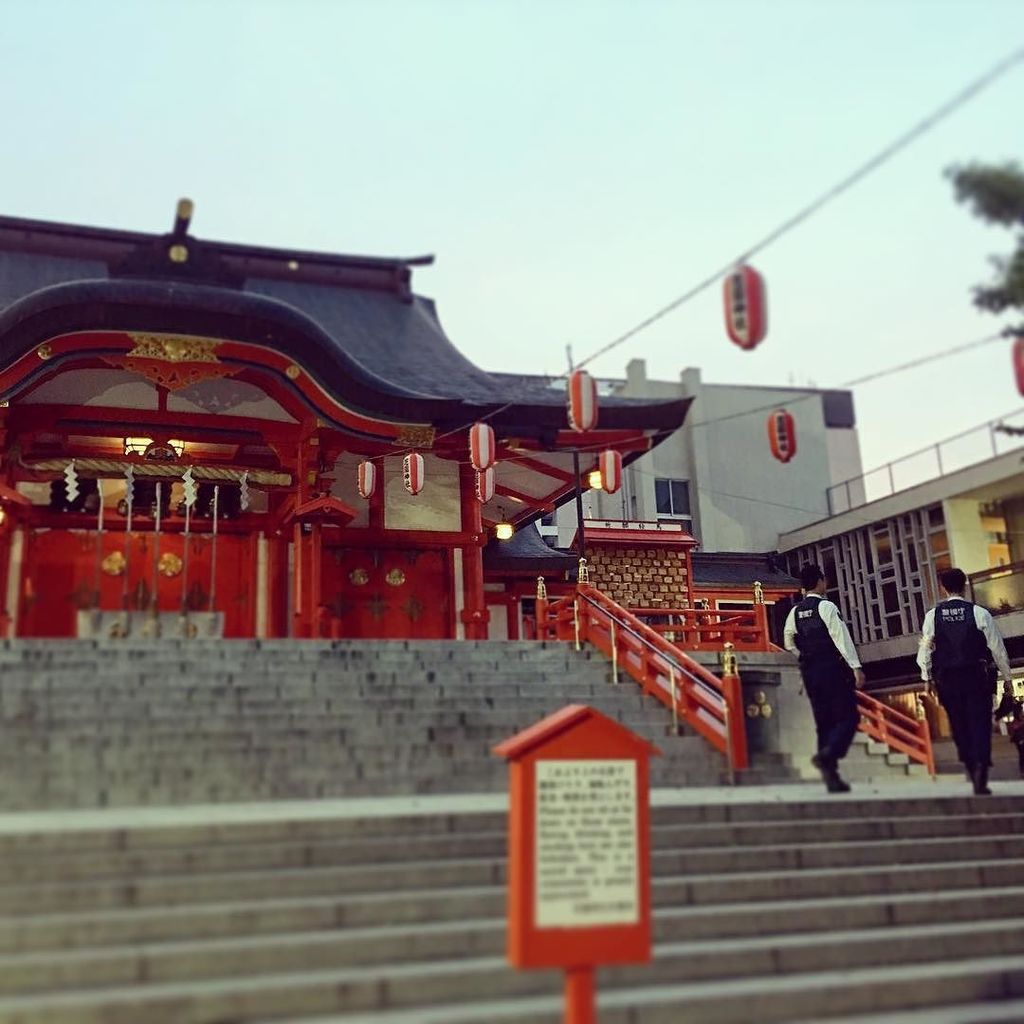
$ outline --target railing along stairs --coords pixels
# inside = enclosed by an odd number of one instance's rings
[[[626,609],[590,584],[584,562],[575,594],[548,601],[543,578],[539,578],[536,606],[536,638],[574,642],[578,650],[587,641],[611,659],[614,683],[623,671],[672,712],[674,729],[683,721],[725,756],[731,777],[749,766],[742,693],[735,650],[779,650],[767,640],[767,623],[762,604],[751,613],[719,617],[712,621],[705,610]],[[859,730],[926,767],[934,779],[935,761],[928,723],[858,690]],[[689,656],[679,645],[693,639],[690,623],[691,615],[697,628],[695,650],[719,650],[722,662],[721,679]],[[667,623],[663,618],[681,612],[687,614]],[[640,615],[661,620],[653,624],[643,621]]]
[[[907,755],[911,760],[925,765],[933,780],[936,774],[934,754],[928,722],[923,718],[916,718],[861,691],[857,691],[858,709],[860,713],[859,729],[870,737],[889,746],[896,751]]]
[[[722,679],[706,669],[649,626],[585,581],[577,586],[576,594],[548,602],[540,580],[536,610],[538,639],[556,639],[575,643],[578,649],[587,641],[611,658],[615,683],[622,670],[638,683],[645,694],[653,696],[672,712],[674,726],[683,721],[725,756],[730,775],[749,766],[740,684],[733,652],[724,650]]]

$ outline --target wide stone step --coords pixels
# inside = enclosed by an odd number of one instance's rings
[[[79,883],[7,885],[0,887],[0,911],[20,914],[123,907],[169,905],[347,893],[378,893],[433,902],[431,890],[500,886],[506,881],[504,859],[482,857],[405,863],[265,870],[230,873],[199,873],[135,878],[130,883],[115,879]],[[712,903],[839,896],[883,892],[920,892],[932,887],[1016,886],[1024,883],[1024,859],[970,859],[969,853],[961,850],[964,860],[949,862],[934,848],[932,862],[920,857],[903,864],[895,851],[888,862],[861,866],[855,857],[832,856],[840,863],[825,867],[799,867],[757,870],[757,858],[742,850],[735,856],[699,851],[686,860],[686,854],[657,852],[653,858],[653,897],[657,904],[702,905]],[[466,910],[471,917],[491,916],[487,910]],[[799,861],[799,850],[791,851],[789,861]],[[701,872],[697,865],[713,865]]]
[[[424,937],[438,932],[450,946],[455,940],[449,933],[463,934],[466,942],[452,956],[498,953],[504,949],[505,923],[504,917],[458,918],[451,922],[395,920],[388,915],[391,907],[377,900],[378,919],[362,926],[352,912],[352,900],[337,897],[187,906],[164,908],[156,915],[143,910],[108,911],[103,913],[47,914],[0,920],[0,953],[13,954],[194,940],[324,931],[343,933],[352,948],[338,963],[373,962],[381,958],[428,959],[444,955]],[[654,937],[658,942],[677,942],[701,939],[832,931],[840,921],[845,929],[1024,917],[1024,886],[986,890],[962,889],[938,893],[864,896],[797,901],[728,904],[714,907],[657,907],[654,919]]]
[[[850,1014],[868,1014],[854,1020],[858,1024],[895,1024],[889,1013],[928,1006],[941,1012],[943,1004],[978,1005],[987,1013],[993,1000],[1007,1000],[1006,1006],[1024,990],[1024,964],[1019,957],[1007,956],[817,972],[806,974],[665,985],[643,985],[631,989],[603,990],[598,999],[601,1024],[749,1024],[753,1020],[767,1024],[790,1024],[798,1019],[804,1024],[819,1024],[827,1020],[840,1024],[851,1021]],[[468,1004],[442,1003],[406,1009],[301,1016],[302,1024],[562,1024],[562,997],[546,997],[480,1001]],[[958,1024],[973,1024],[1006,1017],[970,1016],[953,1019]],[[258,1016],[251,1024],[269,1024],[274,1018],[266,1014]]]
[[[44,857],[32,847],[6,852],[1,862],[4,884],[52,880],[69,881],[124,877],[136,878],[192,872],[208,873],[288,867],[369,864],[415,860],[471,859],[481,857],[504,858],[508,840],[503,828],[488,831],[424,833],[380,837],[324,836],[308,840],[144,847],[125,849],[48,851]],[[684,850],[689,854],[706,847],[718,852],[725,845],[734,852],[740,846],[757,852],[766,847],[778,849],[784,841],[805,848],[812,844],[872,841],[935,839],[962,836],[1018,835],[1024,832],[1024,817],[1017,815],[995,815],[983,817],[930,817],[888,820],[835,820],[782,824],[714,825],[655,825],[651,834],[652,849],[663,853]]]
[[[275,962],[273,942],[253,946],[249,965],[262,964],[249,976],[195,978],[216,961],[211,944],[198,944],[194,956],[184,949],[176,962],[173,955],[130,962],[150,982],[113,989],[77,988],[65,994],[79,999],[75,1017],[68,1016],[65,1000],[53,992],[0,999],[0,1021],[6,1014],[28,1024],[72,1021],[82,1024],[128,1021],[128,1008],[148,1024],[188,1024],[233,1017],[302,1015],[321,1009],[353,1011],[462,1002],[545,993],[558,985],[551,972],[512,972],[498,956],[425,963],[392,963],[372,969],[362,966],[334,969],[320,963],[330,959],[332,936],[317,936],[318,945],[279,946]],[[602,971],[601,987],[607,992],[618,988],[636,996],[636,986],[664,985],[700,998],[699,984],[727,979],[732,987],[789,977],[791,994],[804,996],[784,1009],[770,1000],[767,1012],[758,999],[758,1020],[783,1020],[823,1005],[819,989],[813,1005],[806,989],[808,977],[840,969],[850,977],[859,968],[881,968],[895,961],[923,968],[955,962],[970,948],[972,957],[960,966],[987,961],[990,975],[996,960],[1003,962],[1010,977],[1000,979],[1005,991],[1019,978],[1024,983],[1024,931],[1018,923],[1003,921],[829,933],[825,936],[779,936],[731,942],[678,943],[657,947],[652,963]],[[722,1003],[708,1015],[696,1017],[690,1012],[673,1020],[744,1020],[723,1014]],[[84,958],[71,956],[62,960],[71,974]],[[669,1021],[661,1012],[652,1016],[642,1009],[640,1020]],[[238,965],[240,952],[236,944],[225,959]],[[23,978],[31,977],[30,958],[22,958]],[[192,981],[175,980],[175,971],[191,972]],[[303,953],[307,958],[297,971],[288,968]],[[856,1009],[845,1000],[832,1004],[834,1009]],[[102,975],[102,953],[93,967]],[[163,969],[171,978],[153,977]],[[711,989],[721,998],[721,986]]]

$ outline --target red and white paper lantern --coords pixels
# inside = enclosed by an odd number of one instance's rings
[[[783,409],[777,409],[770,414],[767,421],[767,428],[770,445],[773,456],[781,462],[786,463],[795,456],[797,449],[797,443],[794,419],[790,413]]]
[[[723,283],[724,312],[727,333],[731,340],[740,347],[747,350],[755,348],[765,337],[767,329],[767,306],[764,279],[755,269],[747,265],[741,265],[726,277]]]
[[[423,488],[425,475],[424,457],[415,452],[405,456],[403,462],[403,477],[405,489],[416,496]]]
[[[493,468],[489,468],[481,472],[477,472],[476,477],[476,494],[478,499],[482,504],[486,504],[494,497],[495,489],[495,473]]]
[[[378,470],[376,465],[370,461],[361,461],[358,466],[358,493],[363,499],[368,499],[375,493],[378,479]]]
[[[1020,394],[1024,396],[1024,334],[1017,337],[1012,348],[1012,352],[1015,376],[1017,387]]]
[[[598,421],[598,401],[596,381],[583,369],[576,369],[569,374],[567,390],[568,418],[570,428],[577,432],[586,432],[594,429]]]
[[[491,468],[496,463],[496,445],[494,429],[488,424],[478,422],[470,428],[469,444],[470,452],[470,461],[474,469],[478,472],[482,472]]]
[[[620,489],[622,481],[622,457],[620,452],[612,450],[600,452],[598,466],[601,476],[601,487],[606,493],[613,494]]]

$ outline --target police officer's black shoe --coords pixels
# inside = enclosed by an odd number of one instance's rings
[[[846,793],[850,792],[851,788],[849,784],[839,776],[838,772],[834,772],[826,778],[826,788],[829,793]]]
[[[988,767],[983,765],[976,767],[972,773],[972,780],[975,795],[991,795],[992,792],[988,785]]]

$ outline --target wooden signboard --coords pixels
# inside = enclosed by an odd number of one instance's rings
[[[509,868],[507,954],[516,968],[563,968],[566,972],[566,1024],[591,1024],[595,1018],[593,970],[596,965],[649,961],[651,949],[649,802],[649,756],[661,753],[647,741],[593,709],[583,705],[570,705],[495,747],[493,752],[510,760]]]

